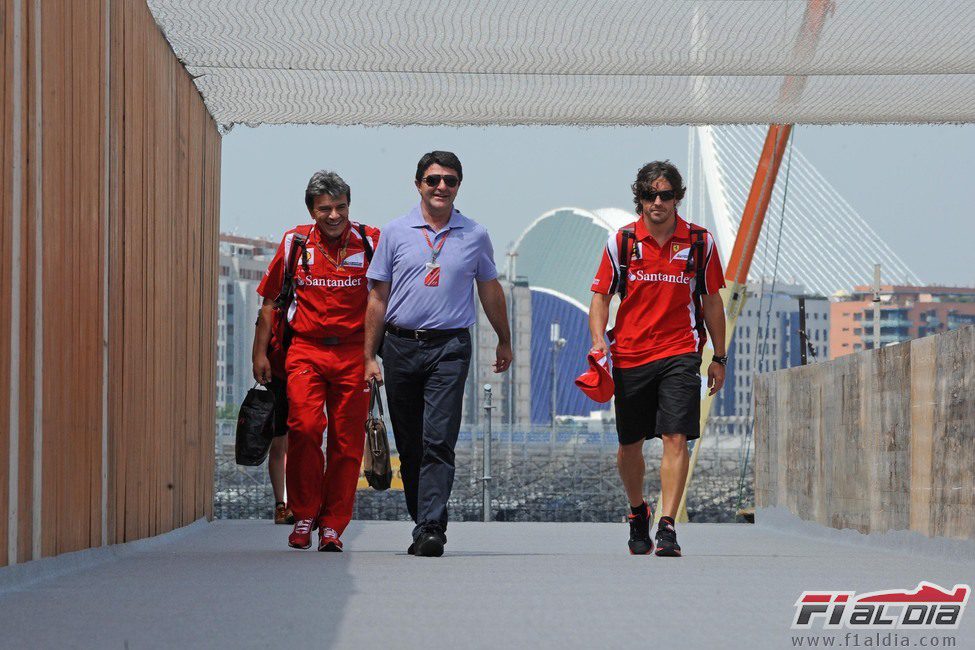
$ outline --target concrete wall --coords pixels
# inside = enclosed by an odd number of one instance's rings
[[[211,514],[214,401],[213,371],[220,142],[217,130],[190,78],[159,31],[144,0],[6,0],[0,9],[0,47],[4,68],[0,159],[0,465],[0,566],[155,535]]]
[[[909,529],[930,536],[975,540],[975,326],[847,356],[826,363],[780,371],[757,377],[755,391],[755,491],[757,508],[783,506],[801,518],[835,528],[852,528],[864,533]]]

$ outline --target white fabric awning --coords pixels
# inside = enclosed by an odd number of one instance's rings
[[[975,2],[960,0],[664,0],[641,2],[629,0],[406,0],[398,2],[375,0],[149,0],[149,5],[177,55],[193,76],[217,123],[442,124],[642,124],[975,122]]]

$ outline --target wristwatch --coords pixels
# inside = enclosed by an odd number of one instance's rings
[[[713,357],[712,361],[717,363],[723,366],[726,366],[728,361],[728,355],[722,356],[717,356],[717,355]]]

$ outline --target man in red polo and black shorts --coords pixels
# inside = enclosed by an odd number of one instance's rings
[[[286,360],[288,415],[288,449],[286,479],[289,503],[296,521],[288,542],[292,548],[310,548],[313,528],[320,528],[318,551],[342,551],[341,535],[351,518],[364,445],[364,427],[371,395],[364,379],[364,319],[368,293],[366,272],[379,238],[379,229],[349,221],[350,188],[336,173],[322,170],[313,175],[306,189],[305,203],[315,223],[289,229],[257,290],[264,300],[256,331],[253,362],[255,379],[266,384],[271,380],[271,364],[266,353],[271,334],[275,300],[280,293],[288,260],[296,259],[294,298],[286,311],[291,337]],[[326,425],[328,429],[325,455],[321,449]],[[295,245],[301,247],[294,258],[291,253]]]
[[[675,209],[686,192],[678,169],[668,161],[656,161],[641,167],[632,186],[638,219],[610,236],[591,289],[590,328],[594,350],[612,354],[618,441],[618,469],[631,507],[629,548],[632,554],[650,554],[655,547],[649,531],[653,516],[643,494],[645,467],[642,449],[645,438],[661,437],[664,445],[661,466],[661,515],[656,536],[657,556],[681,556],[674,523],[683,493],[689,462],[687,441],[700,438],[701,354],[710,331],[715,356],[707,371],[711,395],[723,386],[726,362],[724,309],[718,290],[724,287],[723,272],[713,237],[704,229],[682,219]],[[614,328],[608,334],[611,344],[608,351],[605,340],[611,297],[619,292],[621,299]]]

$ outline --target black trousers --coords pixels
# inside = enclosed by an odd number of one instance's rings
[[[455,474],[455,447],[460,427],[464,389],[471,359],[472,347],[470,332],[465,332],[428,341],[418,341],[387,333],[382,348],[384,375],[390,417],[400,461],[400,469],[408,511],[416,524],[413,535],[416,540],[424,525],[437,524],[446,529],[448,517],[447,505]]]

